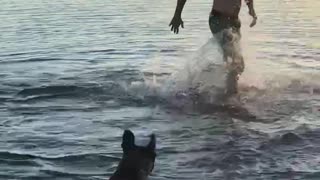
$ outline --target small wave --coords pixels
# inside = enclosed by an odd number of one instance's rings
[[[32,155],[27,154],[23,154],[13,153],[5,151],[1,151],[3,152],[0,152],[0,159],[3,160],[7,160],[5,159],[12,160],[24,160],[33,159],[37,157]]]
[[[88,153],[86,154],[81,154],[67,155],[63,156],[49,157],[41,157],[44,159],[55,161],[68,161],[72,162],[81,160],[81,161],[85,160],[89,160],[94,162],[97,161],[106,161],[104,162],[113,161],[118,161],[119,159],[118,157],[109,155],[107,156],[100,154]]]
[[[285,54],[274,54],[272,55],[279,59],[280,58],[290,58],[303,59],[307,59],[316,60],[314,56],[315,55],[301,54],[289,54],[291,55]]]
[[[4,97],[0,97],[0,104],[4,103],[5,102],[11,98]]]
[[[118,50],[116,49],[103,49],[99,50],[95,50],[85,51],[78,52],[81,53],[96,53],[105,52],[109,53],[110,52],[114,52]]]
[[[297,143],[304,140],[303,139],[301,136],[300,136],[292,132],[288,132],[290,133],[286,133],[281,136],[280,141],[283,144],[293,144]]]
[[[60,85],[56,86],[48,86],[36,88],[30,88],[24,89],[19,92],[18,91],[18,95],[23,96],[28,96],[44,94],[61,94],[74,92],[78,87],[76,86],[67,86]]]
[[[245,166],[249,167],[254,165],[254,164],[258,163],[258,157],[261,157],[260,152],[253,150],[255,151],[238,150],[234,147],[228,150],[224,149],[223,151],[214,153],[206,153],[203,157],[197,158],[188,162],[182,163],[182,165],[190,166],[198,168],[205,169],[204,168],[210,171],[214,171],[218,169],[222,169],[225,171],[241,170]]]
[[[48,156],[29,154],[24,153],[4,152],[0,152],[0,165],[7,165],[13,172],[18,171],[17,167],[22,168],[32,168],[32,170],[37,172],[35,173],[23,174],[23,178],[24,177],[32,180],[36,173],[37,178],[43,177],[43,179],[60,177],[76,179],[87,179],[88,177],[97,176],[105,177],[110,175],[110,174],[114,169],[114,167],[110,165],[119,161],[120,160],[116,156],[108,155],[108,156],[101,154],[96,153],[78,154],[71,155],[53,156]],[[20,175],[15,174],[15,178]]]
[[[81,54],[96,53],[101,53],[109,55],[134,55],[135,53],[129,51],[131,50],[127,50],[111,49],[102,49],[100,50],[92,50],[77,52]]]
[[[260,150],[264,150],[272,148],[273,150],[275,147],[276,146],[281,147],[282,145],[285,149],[286,147],[284,146],[292,146],[292,147],[298,144],[303,143],[305,144],[306,142],[304,138],[300,135],[296,133],[292,132],[288,132],[281,135],[279,135],[271,139],[266,142],[262,143],[262,144],[259,148]]]
[[[22,60],[18,62],[39,62],[52,61],[56,61],[63,60],[65,59],[57,58],[29,58],[31,59]]]
[[[46,157],[35,155],[24,154],[5,152],[0,152],[0,163],[2,166],[6,166],[12,176],[8,174],[9,175],[0,174],[0,178],[9,179],[15,179],[18,177],[22,179],[46,179],[50,178],[54,179],[58,178],[83,179],[87,179],[93,176],[98,176],[103,177],[110,176],[112,171],[114,170],[114,167],[109,164],[112,162],[117,162],[120,160],[111,156],[104,156],[100,154],[83,154],[66,156],[52,157]],[[28,173],[24,172],[28,171]]]
[[[79,179],[85,179],[89,178],[86,176],[91,176],[89,177],[96,176],[104,176],[109,175],[108,173],[104,172],[92,172],[77,170],[79,171],[74,171],[56,170],[43,170],[42,168],[41,172],[46,174],[46,178],[48,175],[51,176],[53,178],[62,177],[66,178]],[[84,176],[86,177],[83,177]]]
[[[96,162],[101,161],[105,162],[112,161],[119,161],[119,158],[115,156],[108,155],[108,156],[101,154],[94,153],[80,154],[69,155],[57,156],[47,156],[22,153],[17,153],[5,151],[1,151],[3,152],[0,152],[0,161],[14,161],[19,162],[19,161],[23,162],[23,161],[39,159],[43,160],[47,160],[53,162],[70,162],[70,163],[78,161],[89,161]]]
[[[12,53],[0,55],[0,56],[7,57],[15,56],[26,55],[30,53],[28,52],[22,52],[20,53]]]
[[[103,77],[105,77],[109,79],[109,80],[113,80],[115,81],[120,78],[121,78],[122,81],[125,81],[131,79],[137,79],[142,80],[141,72],[135,69],[119,69],[121,70],[117,70],[104,72],[105,73]],[[129,80],[128,82],[130,82]],[[117,79],[114,79],[115,78]]]
[[[159,51],[162,53],[172,53],[178,51],[175,49],[163,49]]]
[[[143,72],[144,76],[155,76],[159,77],[164,76],[169,77],[167,76],[171,75],[171,73],[167,73],[163,72],[161,73],[147,72]]]
[[[64,93],[62,94],[46,95],[41,95],[29,96],[22,98],[11,99],[10,102],[21,103],[32,102],[46,100],[52,99],[65,98],[75,97],[75,94],[72,95],[68,93]],[[21,109],[19,108],[14,108],[17,109]]]
[[[91,100],[95,100],[99,101],[103,100],[107,101],[112,99],[118,101],[128,102],[137,99],[127,93],[124,87],[123,87],[118,83],[112,82],[107,82],[103,85],[90,83],[86,83],[74,85],[51,85],[39,87],[25,88],[16,93],[16,97],[10,101],[14,102],[26,102],[43,100],[55,98],[55,99],[60,98],[88,98]]]
[[[30,59],[16,60],[4,61],[0,61],[0,63],[10,64],[15,63],[26,63],[37,62],[41,62],[56,61],[63,61],[66,59],[56,58],[28,58]]]

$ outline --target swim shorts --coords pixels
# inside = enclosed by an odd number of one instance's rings
[[[241,22],[240,21],[238,17],[232,17],[226,16],[216,11],[212,11],[212,12],[209,18],[209,25],[212,33],[215,34],[220,32],[226,29],[232,28],[233,31],[240,35]]]

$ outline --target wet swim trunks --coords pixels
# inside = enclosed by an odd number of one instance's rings
[[[240,21],[238,17],[232,17],[226,16],[221,13],[213,10],[209,18],[209,25],[212,33],[215,34],[220,32],[226,29],[232,28],[232,30],[240,35],[241,22]]]

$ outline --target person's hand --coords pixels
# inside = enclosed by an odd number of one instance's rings
[[[257,17],[255,16],[254,16],[252,21],[250,25],[250,27],[252,27],[256,25],[257,21]]]
[[[253,17],[253,19],[250,25],[250,27],[252,27],[256,25],[257,21],[257,17],[255,13],[254,9],[250,9],[249,11],[249,15]]]
[[[179,30],[180,24],[183,29],[184,27],[184,23],[181,18],[182,17],[174,16],[171,21],[169,25],[170,27],[171,25],[171,31],[172,31],[177,34],[179,33]]]

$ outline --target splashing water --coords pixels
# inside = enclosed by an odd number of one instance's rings
[[[225,62],[222,55],[221,48],[218,43],[227,34],[228,38],[232,38],[231,42],[224,44],[223,48],[229,54],[231,54],[237,57],[241,55],[241,47],[239,42],[240,36],[230,30],[226,30],[218,34],[215,38],[211,38],[190,58],[186,62],[182,69],[180,69],[172,73],[169,79],[163,80],[159,80],[155,74],[149,79],[145,78],[144,85],[140,84],[158,95],[166,98],[170,97],[171,98],[176,96],[180,97],[189,98],[196,94],[205,96],[210,104],[221,100],[220,96],[225,96],[227,73],[228,75],[228,66],[230,66],[231,62]],[[132,86],[136,86],[136,84]]]
[[[267,116],[266,113],[285,100],[291,99],[292,101],[296,100],[297,93],[300,93],[302,99],[306,97],[315,98],[315,92],[318,92],[317,81],[320,77],[314,71],[303,68],[293,68],[286,64],[266,60],[262,61],[257,59],[253,49],[246,41],[246,33],[242,34],[242,43],[238,42],[240,37],[228,30],[229,35],[232,35],[234,40],[230,43],[226,45],[225,49],[236,56],[243,54],[246,67],[243,74],[241,74],[239,81],[239,93],[231,98],[225,99],[224,96],[226,87],[227,69],[227,63],[225,63],[218,42],[223,36],[224,31],[214,38],[210,38],[199,50],[194,53],[192,57],[187,59],[183,67],[173,72],[168,78],[168,73],[164,76],[161,75],[161,70],[158,69],[160,63],[158,58],[155,65],[154,71],[151,76],[144,76],[144,82],[134,82],[126,87],[128,91],[143,99],[146,97],[155,97],[163,99],[168,103],[176,107],[181,107],[192,104],[201,103],[220,105],[228,104],[234,106],[239,106],[262,116]]]

